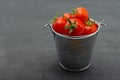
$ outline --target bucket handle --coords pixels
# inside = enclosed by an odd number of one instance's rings
[[[108,24],[104,23],[104,18],[100,18],[99,23],[98,21],[99,25],[106,27],[107,25]]]
[[[44,28],[51,27],[51,23],[48,23],[44,25]]]

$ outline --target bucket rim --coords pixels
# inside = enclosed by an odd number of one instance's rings
[[[57,32],[52,28],[52,24],[50,24],[50,27],[54,33],[62,37],[70,39],[82,39],[90,37],[96,34],[97,34],[100,29],[100,23],[97,21],[91,18],[89,19],[94,21],[95,21],[95,22],[98,26],[97,31],[91,34],[78,36],[72,36],[61,34]]]

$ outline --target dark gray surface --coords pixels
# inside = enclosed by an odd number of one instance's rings
[[[66,0],[0,0],[0,80],[120,80],[120,27],[120,0]],[[59,67],[57,59],[58,59],[52,34],[49,28],[45,29],[44,30],[43,25],[47,23],[52,17],[56,12],[61,13],[66,11],[70,11],[71,7],[72,8],[77,6],[82,6],[86,7],[89,11],[92,18],[99,19],[99,17],[103,17],[108,25],[107,27],[102,27],[99,33],[95,46],[93,53],[92,64],[91,68],[84,72],[78,73],[73,73],[65,71]]]

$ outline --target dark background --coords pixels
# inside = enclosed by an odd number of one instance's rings
[[[0,80],[120,80],[120,0],[0,0]],[[86,71],[78,73],[74,73],[68,72],[64,70],[59,67],[57,59],[58,59],[53,37],[51,32],[49,28],[43,29],[44,24],[48,23],[51,18],[57,13],[63,14],[61,13],[67,12],[71,10],[71,8],[75,8],[79,6],[87,7],[88,11],[89,9],[90,17],[95,19],[99,21],[100,17],[104,18],[105,22],[108,26],[106,27],[101,27],[101,29],[97,38],[93,53],[92,60],[92,64],[91,68]]]

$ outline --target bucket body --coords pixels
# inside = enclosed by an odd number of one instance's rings
[[[93,33],[88,35],[78,36],[71,36],[63,35],[58,33],[53,30],[52,26],[51,25],[52,33],[53,33],[56,46],[56,48],[58,53],[59,61],[60,66],[66,70],[77,72],[75,71],[82,71],[87,69],[87,67],[88,69],[91,63],[91,59],[93,47],[97,36],[98,32],[100,28],[100,26],[98,22],[95,22],[98,24],[98,28],[96,32]]]

